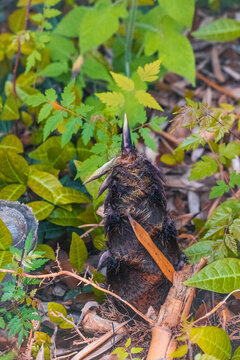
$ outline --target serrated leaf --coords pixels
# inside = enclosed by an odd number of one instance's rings
[[[26,104],[30,106],[36,107],[46,102],[46,99],[44,95],[40,93],[39,94],[31,96],[28,97],[26,101]]]
[[[4,317],[0,317],[0,328],[3,329],[5,328],[5,322],[3,318]],[[3,360],[4,360],[4,359],[3,358]],[[6,360],[7,360],[7,359],[6,358]]]
[[[48,305],[48,313],[49,319],[53,322],[57,324],[61,324],[64,320],[64,318],[67,318],[67,311],[64,306],[58,303],[53,302],[49,302]],[[62,317],[60,316],[61,314],[62,316]]]
[[[213,252],[212,248],[214,243],[214,241],[207,240],[205,241],[201,241],[196,243],[184,250],[184,252],[191,264],[192,263],[196,263],[200,261],[202,259],[200,258],[208,257],[208,256],[212,257],[212,252]]]
[[[198,345],[204,353],[215,357],[220,360],[229,360],[231,356],[232,349],[231,344],[229,337],[225,331],[217,327],[213,326],[204,326],[206,327],[194,328],[191,330],[190,337],[191,343]]]
[[[17,136],[13,135],[8,135],[4,137],[0,144],[0,150],[8,150],[13,151],[17,153],[22,153],[24,149],[23,150],[23,145],[22,143]]]
[[[26,65],[25,74],[26,74],[35,66],[37,61],[41,61],[42,57],[40,53],[40,52],[35,49],[35,51],[34,49],[28,57],[27,56]]]
[[[36,201],[28,203],[28,206],[32,208],[34,214],[39,221],[42,220],[43,220],[49,216],[53,210],[54,209],[54,205],[44,201]]]
[[[44,127],[43,136],[45,142],[46,139],[50,134],[52,132],[57,128],[59,124],[63,122],[63,118],[64,112],[60,111],[55,111],[48,119]]]
[[[111,107],[122,107],[124,103],[124,97],[122,93],[116,92],[115,91],[111,92],[97,93],[95,95],[105,104]]]
[[[229,186],[224,182],[226,181],[218,180],[217,182],[217,186],[212,187],[209,197],[209,199],[212,199],[217,197],[221,197],[224,193],[229,191]]]
[[[64,126],[64,131],[62,135],[62,146],[64,146],[68,143],[69,143],[72,137],[72,135],[77,133],[82,124],[82,118],[70,117],[67,122]]]
[[[189,178],[189,180],[196,180],[200,179],[213,175],[218,172],[219,168],[217,161],[213,158],[209,156],[202,156],[201,158],[202,160],[195,163],[192,169],[191,174]]]
[[[143,106],[147,107],[163,111],[162,107],[157,103],[157,102],[150,94],[143,90],[137,90],[135,94],[136,97],[140,104],[145,105]]]
[[[57,99],[57,95],[55,90],[51,88],[49,90],[48,88],[45,92],[45,94],[47,101],[52,102],[56,101]]]
[[[91,123],[90,123],[87,122],[83,124],[82,131],[82,138],[84,145],[87,145],[89,141],[94,134],[94,125]]]
[[[76,268],[79,273],[82,271],[86,260],[87,260],[88,254],[86,246],[84,242],[81,238],[80,236],[75,233],[72,234],[72,238],[69,255],[70,263],[74,268]]]
[[[3,109],[1,115],[1,120],[7,121],[10,120],[18,120],[20,115],[19,114],[19,106],[18,102],[16,98],[12,93],[6,100],[6,101],[4,104]]]
[[[157,76],[160,70],[161,59],[160,59],[145,65],[144,68],[140,66],[138,67],[137,71],[140,77],[143,82],[147,81],[150,82],[154,81],[158,79],[158,76]]]
[[[54,203],[57,205],[63,205],[73,203],[78,203],[82,204],[83,203],[87,203],[90,201],[89,197],[88,197],[79,191],[75,189],[67,187],[62,187],[62,188],[57,190],[54,194]]]
[[[153,130],[157,131],[161,131],[161,129],[160,125],[166,121],[167,119],[167,117],[162,117],[154,116],[150,121],[150,126],[151,126]]]
[[[225,207],[220,206],[216,208],[208,220],[205,225],[206,228],[223,227],[226,225],[228,225],[232,218],[232,210],[231,208],[227,206]]]
[[[25,185],[21,184],[11,184],[6,186],[0,190],[0,199],[5,200],[15,201],[19,199],[25,192],[27,189],[27,187]]]
[[[17,183],[24,184],[27,182],[29,171],[29,166],[26,160],[21,156],[12,151],[8,151],[0,150],[0,161],[1,165],[0,170],[0,177],[9,183]]]
[[[178,149],[187,150],[193,150],[197,149],[199,145],[200,145],[204,146],[206,142],[204,138],[203,138],[198,134],[192,134],[192,135],[186,138],[178,147]]]
[[[134,84],[133,80],[121,74],[113,73],[115,72],[110,72],[112,76],[118,87],[122,89],[122,90],[129,91],[133,91],[134,89]]]
[[[42,256],[55,261],[56,259],[56,258],[55,254],[53,250],[49,245],[45,244],[38,244],[35,249],[37,251],[39,251],[43,253]]]
[[[44,120],[49,116],[53,109],[52,104],[47,103],[45,104],[41,107],[41,109],[39,113],[38,119],[38,123],[39,123]]]
[[[75,80],[73,80],[66,86],[65,86],[64,90],[61,96],[62,97],[61,104],[65,107],[69,108],[69,107],[75,100],[76,96],[74,92],[72,90],[75,84]]]
[[[50,216],[46,219],[50,222],[57,225],[64,226],[68,226],[77,227],[82,224],[82,222],[80,218],[80,213],[79,209],[73,209],[72,211],[68,211],[62,208],[57,208],[49,215]]]
[[[240,35],[240,23],[237,21],[233,19],[227,18],[222,18],[214,21],[201,27],[196,31],[192,32],[192,35],[197,38],[200,39],[211,41],[215,41],[222,42],[229,41],[237,39]]]
[[[237,186],[235,185],[240,186],[240,173],[237,174],[235,169],[232,173],[231,171],[229,185],[232,187]]]
[[[195,275],[183,283],[186,285],[221,293],[230,293],[231,291],[239,289],[240,279],[240,260],[233,258],[223,258],[225,259],[218,260],[208,265]]]
[[[34,192],[39,196],[53,203],[54,203],[54,201],[55,195],[57,191],[62,189],[63,187],[59,180],[53,175],[49,173],[39,171],[31,167],[30,174],[28,180],[28,185],[31,189]]]
[[[11,233],[8,229],[4,222],[0,219],[0,251],[2,251],[7,250],[12,243],[12,237]]]
[[[145,143],[147,147],[148,147],[154,151],[156,152],[157,149],[155,141],[151,138],[150,134],[151,132],[149,128],[141,128],[139,131],[139,132],[144,140]]]

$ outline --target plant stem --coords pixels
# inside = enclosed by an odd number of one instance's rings
[[[128,26],[126,39],[125,56],[125,66],[126,76],[129,77],[130,75],[130,71],[131,53],[132,44],[134,31],[136,15],[138,5],[138,1],[136,0],[132,0],[132,7],[130,15],[130,18]]]

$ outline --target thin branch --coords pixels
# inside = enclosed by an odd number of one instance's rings
[[[234,290],[225,297],[224,300],[223,300],[216,305],[213,309],[206,314],[200,318],[199,319],[195,320],[193,324],[195,324],[200,321],[210,316],[216,312],[221,306],[225,304],[228,299],[232,294],[240,291],[240,289],[235,289],[237,290]]]
[[[142,313],[138,310],[132,305],[130,303],[123,299],[119,296],[111,291],[107,289],[104,289],[95,283],[91,280],[85,279],[84,277],[80,276],[75,273],[68,271],[61,271],[57,273],[44,274],[40,275],[31,275],[24,272],[20,275],[25,278],[42,279],[55,278],[63,275],[73,277],[82,282],[88,285],[90,285],[97,289],[114,297],[129,307],[137,314],[144,319],[144,320],[152,325],[156,324],[155,323],[154,321]],[[3,269],[0,268],[0,272],[15,274],[17,274],[17,271],[13,270]]]

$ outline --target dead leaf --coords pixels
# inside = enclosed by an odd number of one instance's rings
[[[167,278],[169,281],[173,282],[173,275],[175,271],[174,267],[172,265],[159,249],[157,247],[154,243],[149,235],[141,225],[137,222],[129,215],[128,217],[133,229],[136,236],[140,242],[142,244],[152,257],[159,267],[160,269]]]

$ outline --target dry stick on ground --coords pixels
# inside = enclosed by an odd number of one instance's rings
[[[164,303],[161,307],[156,324],[155,325],[152,330],[152,339],[148,355],[147,360],[154,360],[162,358],[166,358],[176,349],[177,343],[175,339],[174,331],[181,322],[182,316],[187,316],[189,312],[195,293],[195,288],[184,286],[183,282],[196,273],[206,264],[206,259],[202,259],[199,264],[189,265],[185,265],[182,270],[174,273],[173,285]]]
[[[152,325],[154,325],[154,321],[142,313],[138,310],[132,305],[128,302],[113,292],[109,290],[105,289],[101,287],[97,284],[92,281],[85,278],[76,274],[76,273],[68,271],[58,271],[60,272],[38,275],[31,275],[22,271],[21,276],[25,278],[42,279],[55,278],[61,276],[68,276],[76,278],[80,282],[82,282],[88,285],[92,285],[93,287],[106,293],[116,298],[129,307],[142,318],[146,321]],[[0,272],[6,273],[17,274],[17,271],[13,270],[3,269],[0,268]]]

